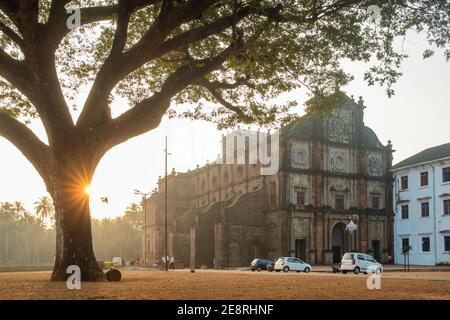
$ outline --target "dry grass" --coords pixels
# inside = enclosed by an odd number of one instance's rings
[[[64,283],[49,283],[50,272],[32,272],[0,273],[0,299],[226,299],[365,299],[445,299],[450,300],[450,273],[446,272],[420,273],[412,273],[406,274],[399,272],[387,274],[382,278],[381,290],[368,290],[366,286],[367,276],[361,275],[324,274],[320,273],[301,274],[293,273],[256,273],[237,271],[198,271],[191,274],[188,270],[172,271],[167,273],[163,271],[139,271],[125,270],[121,282],[115,283],[106,282],[100,283],[82,283],[82,289],[69,291]]]

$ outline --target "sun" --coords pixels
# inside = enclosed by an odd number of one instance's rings
[[[85,193],[90,196],[91,194],[91,186],[89,185],[88,184],[85,188]]]

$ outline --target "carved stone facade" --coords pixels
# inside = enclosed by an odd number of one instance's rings
[[[197,267],[204,265],[217,268],[247,266],[253,258],[262,257],[274,259],[280,256],[296,256],[313,264],[328,264],[339,259],[344,252],[352,250],[371,253],[378,260],[385,262],[388,255],[392,255],[393,240],[392,183],[390,172],[392,161],[392,147],[390,143],[386,146],[382,145],[373,131],[364,125],[363,118],[364,105],[361,100],[357,103],[347,97],[347,103],[326,119],[306,114],[300,121],[292,123],[280,129],[280,170],[272,176],[261,176],[259,165],[210,164],[185,173],[173,173],[168,176],[168,253],[186,266]],[[147,257],[150,262],[159,260],[165,253],[164,210],[164,179],[160,179],[158,190],[147,201]],[[350,220],[357,224],[358,230],[351,232],[345,229]]]

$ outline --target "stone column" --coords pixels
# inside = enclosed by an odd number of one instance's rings
[[[367,243],[368,227],[367,222],[368,218],[365,216],[361,216],[359,219],[359,243],[360,245],[359,250],[362,252],[366,252],[367,250]]]
[[[214,258],[215,260],[215,264],[214,268],[217,269],[223,269],[225,260],[224,262],[225,257],[224,253],[224,240],[225,242],[224,235],[224,227],[222,223],[216,223],[215,226],[215,254]]]
[[[330,235],[329,225],[330,219],[329,214],[325,214],[324,225],[324,249],[326,250],[330,250],[330,240],[329,233]]]
[[[316,263],[315,254],[316,250],[315,249],[314,228],[314,218],[313,213],[310,213],[309,222],[309,250],[311,250],[315,252],[313,254],[309,254],[309,251],[308,253],[310,258],[310,262],[311,264],[315,264]]]
[[[196,260],[196,233],[195,226],[191,228],[190,241],[190,268],[194,269],[196,266],[195,264]]]
[[[371,249],[372,245],[371,244],[371,220],[370,215],[367,219],[367,247],[365,251],[363,252],[365,252]]]
[[[324,261],[323,253],[324,249],[324,234],[323,236],[324,228],[324,217],[323,213],[317,213],[316,216],[316,221],[315,225],[316,233],[316,263],[319,264],[323,263]]]

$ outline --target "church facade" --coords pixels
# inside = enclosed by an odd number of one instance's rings
[[[295,256],[312,264],[327,264],[338,261],[346,251],[367,252],[383,263],[393,254],[392,178],[390,173],[393,152],[391,144],[383,145],[372,130],[364,125],[364,105],[362,100],[357,102],[346,96],[347,102],[328,117],[320,117],[308,114],[299,120],[279,129],[279,170],[271,175],[261,175],[260,164],[222,164],[214,162],[184,173],[173,172],[167,177],[168,253],[185,266],[196,267],[223,268],[248,266],[252,259],[260,257],[274,259],[281,256]],[[158,261],[165,253],[165,179],[159,179],[158,188],[146,201],[146,233],[143,238],[147,261],[151,262]],[[232,133],[249,136],[253,133],[244,130]]]

